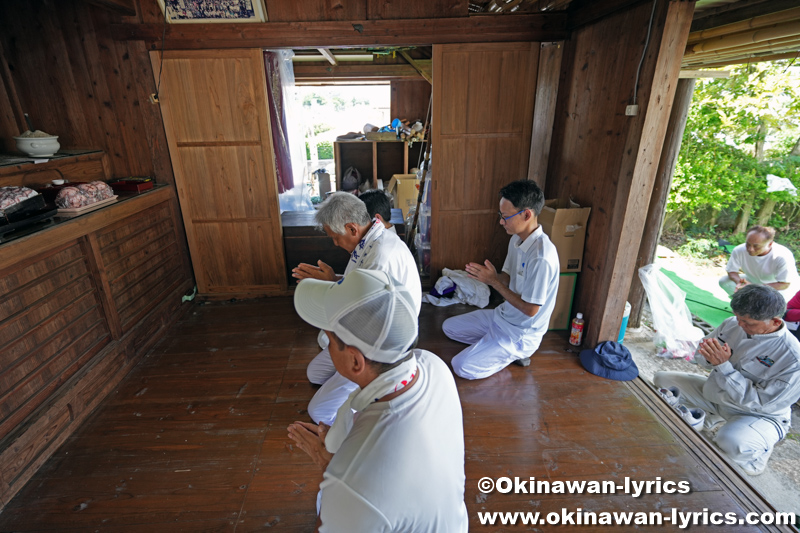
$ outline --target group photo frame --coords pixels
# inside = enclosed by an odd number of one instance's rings
[[[263,0],[157,0],[168,23],[216,23],[266,22],[267,18]]]

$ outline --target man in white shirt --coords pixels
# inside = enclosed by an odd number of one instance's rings
[[[306,280],[299,283],[295,293],[295,307],[301,318],[325,331],[330,340],[330,352],[337,371],[359,385],[340,409],[332,428],[297,421],[288,427],[289,437],[324,470],[318,501],[319,532],[371,532],[460,533],[468,531],[468,517],[464,500],[465,485],[463,419],[455,382],[446,364],[430,352],[411,348],[417,336],[417,306],[409,291],[385,272],[357,269],[346,276],[340,283]]]
[[[537,221],[544,204],[544,194],[534,181],[520,180],[501,188],[499,208],[500,223],[511,237],[501,274],[488,259],[482,264],[470,263],[464,268],[470,276],[494,288],[506,299],[495,310],[480,310],[447,319],[443,324],[443,331],[451,339],[471,345],[454,357],[451,364],[456,375],[468,379],[481,379],[491,376],[513,362],[526,366],[530,363],[530,356],[536,351],[547,328],[555,305],[559,280],[559,261],[556,249]]]
[[[730,296],[742,287],[748,284],[768,285],[779,291],[787,302],[800,289],[800,285],[795,260],[791,251],[787,248],[774,242],[775,230],[769,227],[755,226],[748,231],[746,242],[734,248],[726,267],[727,275],[720,278],[719,284]]]
[[[791,406],[800,396],[800,343],[787,328],[782,319],[786,306],[782,296],[772,287],[752,284],[744,286],[733,295],[731,306],[736,316],[728,319],[702,340],[694,361],[703,367],[712,369],[708,378],[699,375],[675,372],[657,372],[654,377],[656,387],[673,392],[677,389],[678,402],[704,410],[706,425],[709,429],[720,423],[725,422],[714,438],[719,447],[749,475],[759,475],[764,471],[775,444],[787,435],[791,421]]]
[[[397,235],[387,231],[379,220],[370,218],[364,202],[350,193],[338,192],[331,195],[322,205],[315,215],[315,221],[333,240],[334,244],[350,252],[351,256],[343,276],[357,268],[365,268],[385,271],[409,289],[415,301],[417,316],[421,306],[421,284],[416,264],[407,246]],[[356,384],[337,373],[327,347],[327,338],[321,331],[319,339],[322,350],[308,366],[307,375],[311,383],[322,385],[310,402],[308,409],[310,415],[315,422],[332,423],[340,406],[355,388]],[[309,278],[334,282],[342,277],[335,274],[330,266],[319,260],[317,266],[302,263],[293,270],[293,276],[301,280]]]

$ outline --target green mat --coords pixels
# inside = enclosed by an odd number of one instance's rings
[[[723,301],[717,298],[711,293],[705,290],[699,288],[693,284],[681,278],[674,272],[661,268],[661,271],[670,279],[682,290],[686,293],[686,303],[691,313],[714,327],[718,326],[726,319],[733,316],[730,306],[729,301]]]

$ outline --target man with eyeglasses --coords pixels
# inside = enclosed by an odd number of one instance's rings
[[[720,278],[719,285],[731,296],[741,288],[749,284],[767,285],[777,290],[783,295],[785,300],[789,301],[799,289],[798,276],[795,260],[791,251],[787,247],[774,243],[775,231],[772,227],[754,226],[747,233],[746,242],[734,248],[727,264],[726,269],[727,275]]]
[[[491,376],[512,363],[528,366],[532,354],[536,351],[547,328],[555,305],[559,279],[559,261],[556,249],[537,221],[544,204],[544,194],[533,181],[521,180],[510,183],[501,189],[499,208],[500,223],[511,237],[506,258],[500,273],[490,261],[466,264],[465,270],[472,277],[492,287],[504,297],[505,301],[494,310],[480,310],[447,319],[443,325],[443,331],[451,339],[471,345],[454,357],[451,364],[456,375],[466,379],[481,379]]]

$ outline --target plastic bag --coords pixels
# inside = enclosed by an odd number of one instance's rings
[[[703,331],[692,325],[691,313],[685,303],[686,294],[673,282],[654,264],[649,264],[639,269],[639,276],[647,295],[652,314],[654,327],[656,331],[654,338],[658,357],[683,358],[692,362],[700,341],[704,336]]]

